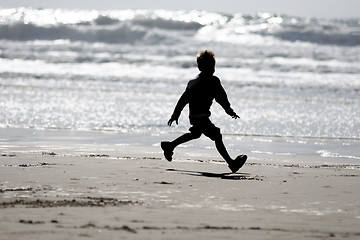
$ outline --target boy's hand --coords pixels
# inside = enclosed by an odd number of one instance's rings
[[[226,113],[232,117],[232,118],[236,119],[240,118],[234,111],[234,110],[230,108],[226,110]]]
[[[172,125],[173,121],[175,121],[178,126],[178,118],[172,117],[171,117],[167,124],[170,126]]]
[[[234,115],[231,115],[232,118],[236,119],[240,118],[235,112]]]

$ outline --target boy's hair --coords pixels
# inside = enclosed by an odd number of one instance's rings
[[[197,64],[200,71],[202,71],[213,70],[215,66],[215,56],[213,52],[209,50],[204,50],[197,54]]]

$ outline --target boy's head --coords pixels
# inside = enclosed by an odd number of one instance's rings
[[[198,67],[201,72],[209,73],[213,74],[215,71],[215,57],[213,52],[209,50],[204,50],[197,54],[197,63]]]

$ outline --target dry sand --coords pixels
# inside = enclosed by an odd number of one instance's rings
[[[174,161],[170,163],[163,158],[159,147],[141,147],[119,146],[117,149],[84,145],[67,145],[63,143],[34,143],[3,143],[1,147],[0,168],[0,239],[56,239],[248,239],[360,239],[360,165],[315,165],[287,164],[276,161],[269,161],[268,156],[250,156],[247,164],[237,174],[230,174],[225,163],[215,161],[200,151],[198,158],[188,159],[185,150],[179,150]]]

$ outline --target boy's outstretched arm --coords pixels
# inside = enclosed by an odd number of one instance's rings
[[[187,91],[185,91],[180,98],[177,103],[173,113],[170,119],[167,124],[170,126],[171,126],[174,121],[175,121],[178,126],[178,120],[181,113],[183,109],[189,101],[189,95]]]
[[[231,106],[226,93],[219,80],[219,85],[217,89],[217,94],[215,98],[216,101],[222,106],[226,113],[232,117],[232,118],[236,119],[240,118],[231,107]]]

